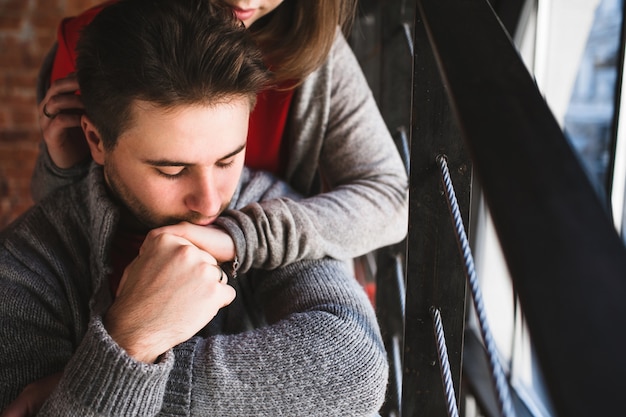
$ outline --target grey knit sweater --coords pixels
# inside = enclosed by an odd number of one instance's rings
[[[279,416],[363,416],[375,414],[383,401],[388,369],[384,350],[373,310],[362,290],[340,262],[327,259],[297,262],[273,271],[252,270],[232,282],[238,291],[234,303],[222,310],[200,334],[163,355],[157,364],[137,363],[112,341],[103,326],[101,317],[111,303],[107,282],[109,246],[120,214],[104,189],[101,168],[94,164],[84,180],[56,191],[0,233],[0,408],[4,408],[30,382],[64,369],[63,380],[41,410],[43,416]],[[255,174],[245,171],[241,188],[233,200],[232,209],[262,198],[274,198],[289,191],[284,186],[265,174]]]
[[[325,64],[309,76],[295,92],[290,110],[286,134],[288,157],[285,179],[295,190],[308,198],[298,202],[285,198],[251,204],[239,211],[229,211],[217,222],[233,237],[242,272],[252,267],[270,269],[303,259],[317,259],[328,256],[338,259],[350,259],[399,241],[406,235],[408,220],[408,183],[406,171],[356,58],[339,31],[334,45]],[[33,195],[36,200],[58,186],[74,181],[84,173],[84,166],[62,171],[53,165],[44,149],[40,154],[33,179]],[[47,79],[49,70],[44,66],[42,79]],[[320,184],[325,184],[326,193],[320,194]]]

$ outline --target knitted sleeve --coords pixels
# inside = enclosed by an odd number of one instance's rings
[[[60,168],[55,165],[49,156],[45,142],[41,141],[39,148],[39,152],[32,175],[30,188],[32,197],[35,202],[40,201],[55,190],[67,185],[75,183],[87,175],[89,167],[90,161],[86,161],[71,168]]]
[[[375,416],[383,402],[386,387],[388,370],[385,352],[373,310],[363,291],[339,261],[320,260],[297,263],[272,272],[263,272],[251,281],[252,289],[267,317],[268,325],[248,332],[192,340],[187,343],[183,352],[178,352],[174,372],[178,375],[175,398],[177,407],[166,404],[164,410],[182,410],[181,404],[188,400],[191,408],[190,415],[319,416]],[[190,392],[184,392],[184,386],[189,386]]]
[[[171,351],[164,354],[157,364],[148,364],[134,360],[129,356],[110,338],[99,318],[95,317],[90,324],[86,335],[64,370],[63,376],[58,387],[44,405],[37,416],[146,416],[156,416],[162,407],[165,390],[175,357]]]

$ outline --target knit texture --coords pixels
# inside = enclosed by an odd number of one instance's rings
[[[108,335],[101,318],[111,302],[108,289],[108,253],[119,216],[117,207],[107,196],[100,167],[93,164],[87,177],[80,182],[57,190],[0,234],[0,338],[0,407],[5,407],[28,383],[64,369],[64,377],[41,411],[42,416],[278,416],[374,416],[384,399],[388,369],[385,352],[373,310],[364,292],[341,262],[327,259],[298,262],[272,271],[252,270],[232,282],[238,292],[235,301],[219,313],[206,328],[195,337],[164,354],[156,364],[139,363],[127,355]],[[274,180],[247,172],[232,208],[248,204],[246,197],[262,195]]]

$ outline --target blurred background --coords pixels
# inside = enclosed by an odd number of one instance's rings
[[[35,89],[38,70],[43,58],[56,39],[56,31],[59,23],[63,17],[75,15],[88,8],[98,4],[102,0],[0,0],[0,229],[3,228],[32,204],[29,185],[40,139]]]

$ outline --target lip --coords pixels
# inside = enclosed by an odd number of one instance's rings
[[[205,219],[207,218],[201,220],[195,221],[189,222],[198,226],[207,226],[211,224],[215,221],[217,217],[212,217],[208,219]]]
[[[233,9],[238,19],[242,21],[245,21],[249,19],[253,16],[256,11],[256,9],[243,9],[235,7],[233,7]]]
[[[215,222],[215,221],[219,216],[220,215],[210,216],[204,216],[194,212],[193,214],[188,216],[181,221],[183,221],[199,226],[207,226]]]

